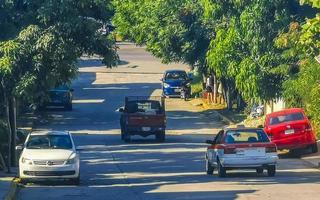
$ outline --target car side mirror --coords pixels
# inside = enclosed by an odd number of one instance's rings
[[[216,143],[212,140],[206,140],[206,143],[212,145]]]
[[[16,150],[21,151],[23,150],[24,146],[23,145],[19,145],[15,147]]]

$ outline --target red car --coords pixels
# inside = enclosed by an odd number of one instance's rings
[[[264,127],[265,132],[268,134],[272,141],[276,144],[278,149],[298,150],[303,149],[310,149],[314,153],[318,151],[316,138],[314,130],[312,128],[311,124],[304,111],[300,108],[290,108],[292,109],[287,109],[280,111],[272,113],[266,116]]]

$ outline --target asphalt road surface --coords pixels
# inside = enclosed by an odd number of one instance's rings
[[[265,175],[258,175],[253,171],[230,171],[227,178],[219,178],[215,175],[211,176],[206,175],[204,169],[204,154],[206,147],[204,141],[213,137],[217,130],[224,125],[215,113],[202,113],[188,103],[177,99],[167,99],[168,130],[167,141],[163,143],[156,143],[153,137],[144,138],[134,137],[132,142],[127,144],[120,140],[119,121],[119,115],[115,110],[123,105],[124,97],[128,95],[160,95],[160,78],[165,69],[186,69],[186,66],[179,64],[165,65],[145,52],[144,48],[138,47],[128,44],[121,44],[119,50],[121,61],[119,68],[106,69],[97,58],[84,58],[79,62],[80,70],[78,79],[74,81],[73,86],[75,91],[74,110],[70,112],[54,109],[48,111],[51,119],[38,129],[67,130],[74,134],[76,145],[82,148],[81,155],[81,184],[77,186],[68,185],[63,182],[50,182],[29,184],[19,192],[18,199],[23,200],[76,200],[90,199],[99,200],[186,200],[219,199],[225,200],[238,199],[320,199],[320,174],[318,170],[312,168],[302,160],[293,158],[279,159],[278,174],[271,178]]]

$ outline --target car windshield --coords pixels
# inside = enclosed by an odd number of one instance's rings
[[[161,111],[161,107],[159,102],[157,101],[129,101],[126,106],[128,114],[129,113],[138,113],[153,114],[157,114]]]
[[[170,72],[166,73],[165,80],[185,80],[187,79],[187,75],[186,72],[182,71],[173,71],[175,72]]]
[[[70,137],[67,135],[31,135],[26,145],[26,148],[29,149],[72,149],[73,146]]]
[[[269,138],[267,136],[264,132],[263,130],[231,130],[226,133],[225,142],[225,143],[229,144],[246,143],[255,143],[260,142],[258,143],[270,142]]]
[[[270,118],[269,123],[271,125],[275,125],[280,124],[285,122],[296,121],[303,120],[304,118],[304,117],[303,113],[299,112],[295,112],[297,113],[284,114],[284,115],[275,116]]]

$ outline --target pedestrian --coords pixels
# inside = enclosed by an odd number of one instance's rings
[[[213,103],[213,88],[214,90],[213,86],[214,88],[213,81],[213,77],[210,75],[206,80],[206,88],[207,96],[207,100],[209,104]]]

